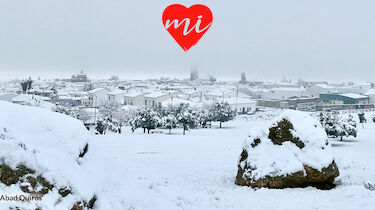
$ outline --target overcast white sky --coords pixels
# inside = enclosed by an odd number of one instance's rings
[[[67,0],[60,1],[41,0],[1,0],[0,5],[0,78],[27,77],[28,75],[46,77],[67,77],[83,68],[91,78],[98,77],[109,78],[113,73],[123,78],[137,78],[169,76],[187,77],[192,66],[198,68],[201,75],[214,74],[220,79],[239,79],[241,72],[246,72],[248,79],[281,79],[283,75],[296,79],[300,77],[312,80],[360,80],[367,81],[375,79],[375,1],[371,0],[280,0],[276,1],[228,0],[193,1],[189,0],[172,1],[162,0]],[[189,6],[198,3],[205,4],[211,8],[214,18],[213,25],[197,45],[187,53],[182,50],[163,27],[161,18],[164,8],[173,3],[179,3]]]

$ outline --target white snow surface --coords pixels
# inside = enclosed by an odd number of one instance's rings
[[[60,176],[51,176],[59,182],[69,182],[74,188],[74,194],[57,203],[57,192],[47,194],[42,202],[23,204],[24,209],[35,209],[35,204],[45,209],[68,209],[81,196],[89,199],[94,192],[98,199],[93,209],[105,210],[109,209],[138,210],[149,209],[172,210],[177,209],[192,210],[223,209],[228,210],[259,209],[372,209],[375,205],[375,191],[365,186],[375,186],[374,147],[375,123],[368,123],[359,128],[357,139],[350,137],[341,141],[330,139],[335,159],[341,174],[336,180],[339,185],[330,191],[319,190],[313,187],[284,189],[255,189],[234,185],[237,168],[238,157],[242,150],[242,144],[245,137],[251,135],[265,135],[257,133],[263,129],[253,131],[255,127],[266,128],[273,122],[261,117],[250,120],[237,120],[223,124],[224,128],[219,129],[217,123],[210,129],[198,129],[189,131],[184,137],[181,129],[172,129],[172,134],[167,136],[168,130],[158,130],[165,133],[146,134],[140,129],[132,134],[129,127],[123,127],[123,134],[91,135],[89,151],[80,165],[76,164],[76,156],[69,156],[70,149],[58,151],[67,155],[67,160],[56,159],[52,156],[42,161],[54,163],[65,170]],[[45,129],[47,122],[41,123],[37,116],[46,114],[36,108],[27,107],[37,113],[28,113],[20,107],[7,107],[8,111],[2,111],[6,105],[0,103],[0,127],[7,126],[10,130],[5,134],[19,140],[23,136],[33,136],[22,129],[12,117],[18,112],[33,123],[37,132],[32,132],[33,129],[27,128],[36,137],[38,132],[43,137],[57,139],[59,135],[67,137],[65,144],[81,146],[88,134],[77,121],[55,114],[47,115],[54,125],[63,124],[65,129]],[[3,143],[1,138],[0,152],[4,157],[27,161],[38,166],[39,159],[33,158],[33,154],[27,154],[20,151],[14,143],[7,149],[2,149]],[[20,192],[16,186],[7,187],[0,183],[0,194],[12,194]],[[10,206],[21,206],[20,203],[0,202],[0,209],[6,209]],[[44,143],[38,149],[44,147],[54,150],[53,146]],[[51,169],[38,167],[42,170],[51,173]],[[273,115],[273,113],[264,112],[264,115]],[[76,146],[71,146],[72,151],[76,151]],[[68,171],[75,171],[74,175]],[[73,138],[73,133],[78,134]],[[14,155],[9,155],[11,150]],[[285,150],[291,149],[285,146]],[[300,127],[296,126],[297,132]]]

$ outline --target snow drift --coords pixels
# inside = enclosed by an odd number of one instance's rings
[[[236,180],[236,184],[257,187],[282,188],[287,187],[301,187],[310,185],[317,186],[320,184],[331,184],[339,174],[327,136],[323,128],[319,122],[308,114],[302,112],[288,110],[275,119],[269,129],[255,129],[244,142],[243,149],[238,165],[238,172]]]
[[[48,183],[41,202],[24,203],[16,202],[2,202],[1,206],[11,207],[24,205],[28,208],[37,207],[44,209],[66,209],[71,208],[78,202],[84,200],[90,200],[94,195],[82,184],[83,172],[80,167],[80,162],[84,161],[86,152],[88,148],[89,134],[81,122],[77,120],[62,114],[54,113],[44,109],[26,106],[17,105],[6,102],[0,102],[0,166],[4,167],[0,173],[0,177],[6,175],[4,171],[7,167],[10,174],[14,170],[27,169],[30,173],[22,173],[23,177],[16,178],[17,183],[10,182],[6,183],[0,182],[0,190],[3,194],[14,195],[24,194],[25,192],[34,191],[41,193],[38,188],[43,188],[43,186],[36,186],[40,183]],[[61,193],[65,188],[64,198],[62,199]],[[29,180],[29,183],[25,182],[23,184],[22,180]]]

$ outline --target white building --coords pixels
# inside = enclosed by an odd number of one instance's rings
[[[330,86],[326,84],[312,84],[314,85],[310,85],[304,88],[306,88],[306,95],[312,97],[319,97],[319,94],[326,94],[333,93],[337,93],[337,90],[332,86]]]
[[[284,88],[275,88],[269,89],[269,90],[262,93],[262,98],[267,99],[273,99],[282,100],[287,99],[291,97],[300,97],[306,95],[305,88],[286,88],[282,87]]]
[[[126,91],[118,89],[117,89],[113,91],[108,93],[108,101],[112,102],[116,102],[122,104],[124,103],[124,97],[126,93]]]
[[[368,96],[369,98],[369,103],[371,104],[375,104],[375,89],[369,89],[364,95]]]
[[[254,113],[256,110],[256,101],[252,100],[248,98],[238,97],[233,97],[231,98],[225,98],[224,101],[228,103],[233,111],[234,111],[240,114]]]
[[[230,89],[217,88],[213,88],[215,89],[210,89],[210,90],[203,93],[204,96],[209,99],[222,99],[236,97],[251,97],[247,94],[242,92],[243,91]]]
[[[173,97],[172,98],[165,100],[160,104],[164,107],[166,107],[170,105],[175,105],[173,106],[180,105],[181,103],[185,104],[188,104],[192,106],[194,106],[198,104],[198,103],[193,102],[193,101],[181,98]]]
[[[161,91],[157,91],[155,92],[144,95],[145,108],[146,107],[150,108],[148,107],[162,106],[162,102],[168,100],[169,100],[173,97],[177,96],[179,92],[175,91],[165,91],[167,92]]]
[[[340,93],[348,93],[365,94],[371,87],[371,85],[369,84],[355,84],[351,85],[347,85],[338,87],[335,89]]]
[[[104,103],[107,99],[108,96],[106,95],[110,92],[107,89],[103,88],[98,88],[88,91],[88,106],[91,107],[95,107],[99,106]]]
[[[200,97],[202,97],[202,93],[203,94],[201,90],[193,89],[189,89],[191,90],[185,90],[183,91],[179,94],[181,98],[189,100],[193,98]]]
[[[145,107],[145,102],[144,95],[147,93],[136,91],[134,91],[132,92],[125,93],[124,98],[124,104],[126,105],[130,105],[135,106],[140,109]]]

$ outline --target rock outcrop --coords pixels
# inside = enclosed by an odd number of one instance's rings
[[[257,188],[260,187],[275,188],[298,187],[314,186],[320,189],[331,189],[334,185],[334,179],[339,175],[339,171],[335,162],[327,136],[324,130],[318,121],[306,113],[295,111],[286,111],[273,122],[272,126],[265,130],[256,130],[246,139],[238,164],[238,171],[235,184]]]

